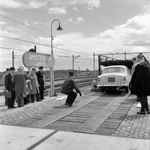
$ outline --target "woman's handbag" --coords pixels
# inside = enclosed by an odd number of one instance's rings
[[[7,98],[11,98],[11,92],[9,91],[4,91],[4,96]]]

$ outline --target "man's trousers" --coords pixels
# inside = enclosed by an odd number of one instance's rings
[[[144,112],[146,111],[149,112],[149,108],[147,96],[138,96],[139,100],[141,104],[141,111]]]
[[[70,92],[65,95],[68,95],[66,102],[67,104],[72,105],[75,100],[77,96],[77,95],[78,94],[73,91]]]

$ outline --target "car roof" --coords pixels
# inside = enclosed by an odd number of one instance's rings
[[[103,69],[108,68],[117,67],[128,68],[126,66],[122,65],[110,65],[112,66],[108,66]]]

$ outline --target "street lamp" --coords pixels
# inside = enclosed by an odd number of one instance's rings
[[[72,70],[74,70],[74,64],[75,58],[76,60],[79,56],[80,58],[80,55],[76,56],[72,55]]]
[[[50,69],[50,86],[51,84],[50,88],[51,92],[51,97],[54,96],[54,69],[52,66]],[[57,31],[61,31],[62,29],[60,25],[60,21],[57,19],[56,19],[52,21],[51,26],[51,54],[53,57],[53,39],[52,26],[55,21],[58,21],[59,23],[59,27],[58,25]]]

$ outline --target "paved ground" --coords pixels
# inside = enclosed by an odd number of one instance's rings
[[[137,103],[135,100],[135,96],[123,93],[117,93],[119,92],[111,93],[100,93],[90,92],[90,87],[81,88],[83,95],[82,97],[78,97],[73,107],[67,108],[56,108],[56,106],[59,106],[65,102],[65,95],[59,94],[58,97],[51,98],[47,97],[44,101],[31,104],[25,106],[25,107],[8,110],[4,105],[4,100],[2,97],[0,100],[0,124],[6,126],[10,125],[14,127],[17,126],[23,127],[22,130],[26,127],[33,128],[40,128],[44,130],[53,131],[59,133],[54,133],[54,137],[59,135],[59,134],[63,135],[62,137],[68,133],[70,138],[75,136],[79,134],[79,136],[87,135],[90,138],[94,138],[98,139],[101,138],[113,140],[115,138],[116,142],[121,138],[123,141],[125,137],[129,143],[127,144],[131,150],[140,149],[139,144],[133,146],[129,145],[135,140],[137,140],[136,143],[144,142],[146,146],[144,150],[150,150],[150,115],[137,115],[136,113],[141,108],[137,108]],[[54,143],[63,143],[58,138]],[[46,140],[43,141],[43,147],[46,147],[44,143]],[[51,141],[49,146],[51,147],[53,142]],[[40,147],[41,144],[36,144]],[[32,142],[31,145],[35,145]],[[86,140],[82,142],[87,142]],[[50,140],[51,138],[46,139]],[[61,149],[65,148],[65,146]]]

